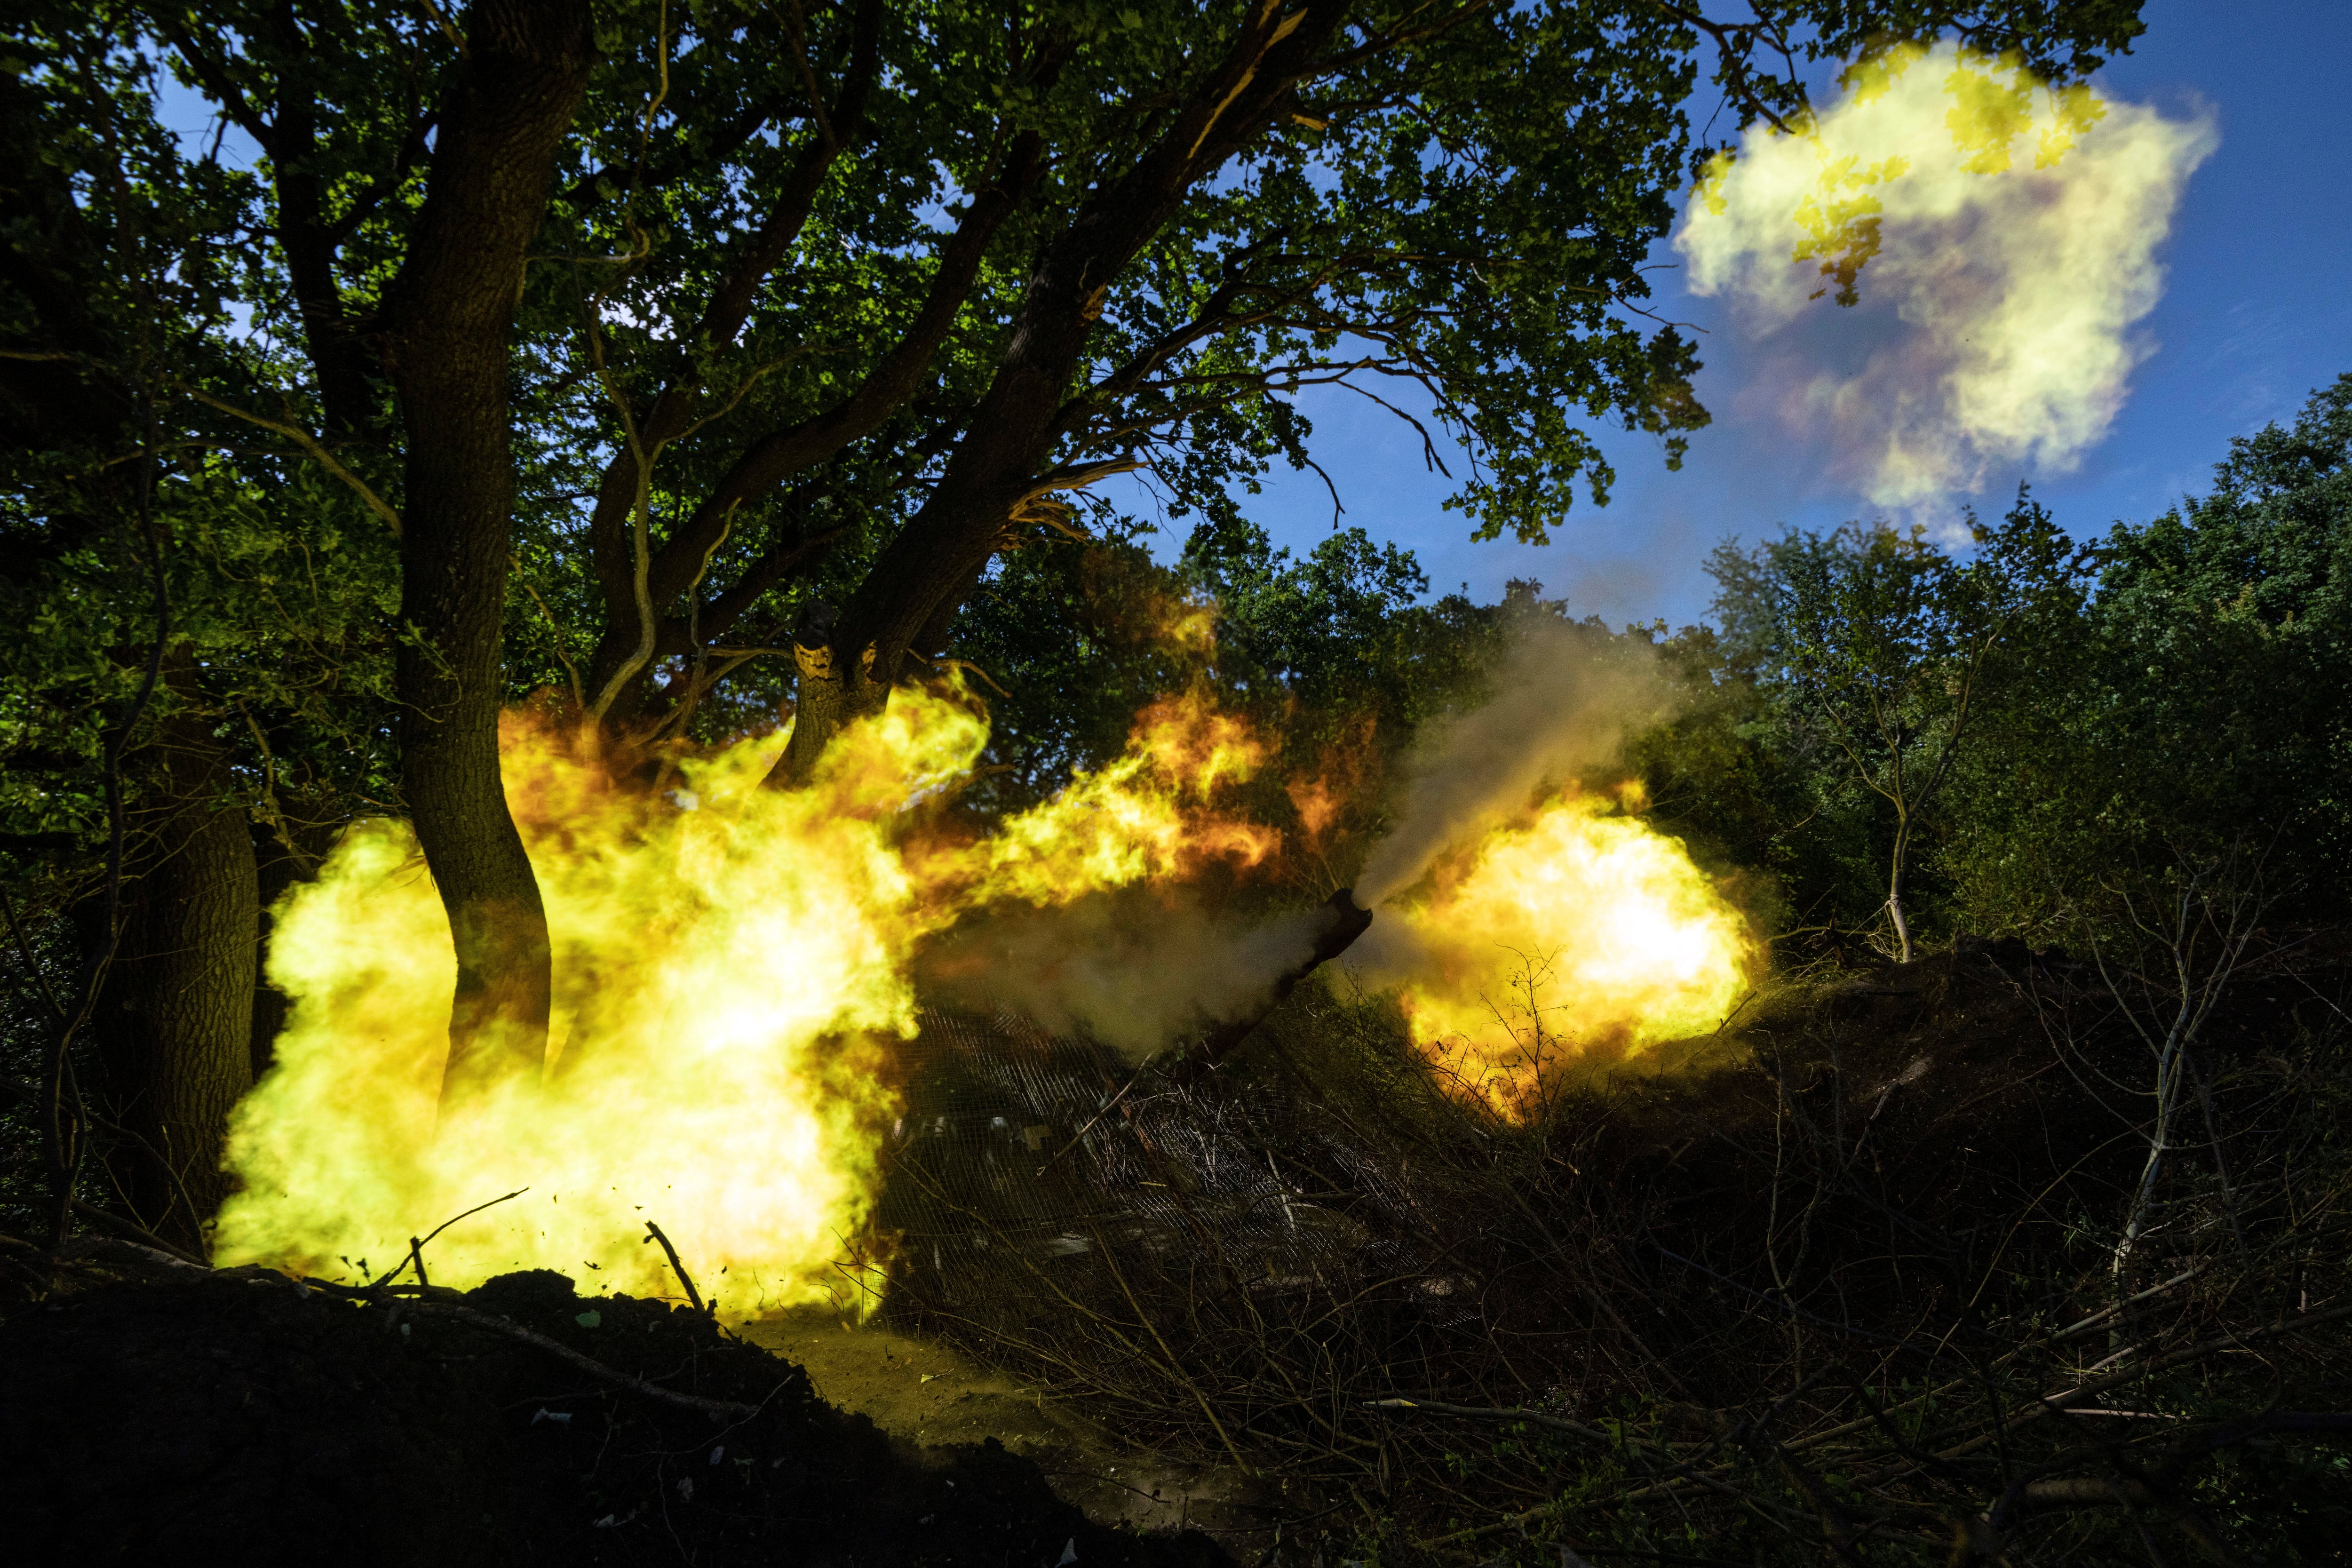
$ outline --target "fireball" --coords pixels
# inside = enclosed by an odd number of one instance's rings
[[[1620,800],[1571,788],[1522,821],[1504,825],[1444,858],[1419,889],[1382,910],[1384,964],[1402,976],[1398,990],[1414,1041],[1461,1092],[1516,1119],[1555,1066],[1598,1049],[1628,1051],[1713,1028],[1742,992],[1754,954],[1745,922],[1677,841],[1653,829]]]

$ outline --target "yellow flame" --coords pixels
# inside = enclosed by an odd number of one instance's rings
[[[1202,658],[1213,657],[1216,649],[1216,624],[1220,607],[1214,600],[1204,596],[1190,596],[1165,602],[1157,608],[1159,639],[1171,647]]]
[[[1461,1091],[1516,1118],[1557,1065],[1600,1045],[1630,1050],[1705,1031],[1718,1023],[1743,989],[1753,952],[1745,923],[1676,841],[1654,830],[1605,796],[1570,791],[1520,824],[1498,829],[1439,868],[1427,893],[1380,916],[1409,925],[1414,961],[1400,993],[1414,1039]]]
[[[897,1110],[889,1047],[915,1028],[909,965],[916,946],[976,904],[1008,898],[1049,904],[1143,877],[1179,876],[1218,856],[1255,862],[1274,851],[1272,834],[1214,809],[1220,790],[1256,764],[1259,743],[1202,697],[1171,700],[1145,714],[1122,757],[977,844],[925,843],[913,808],[969,774],[986,738],[986,719],[958,689],[895,693],[886,712],[840,735],[806,790],[761,787],[785,739],[782,732],[677,762],[677,788],[660,795],[619,782],[569,728],[510,713],[501,737],[507,791],[546,901],[554,949],[555,1009],[543,1081],[502,1084],[436,1121],[454,977],[453,949],[437,896],[404,824],[365,821],[349,831],[315,883],[297,889],[276,911],[269,978],[294,1000],[273,1069],[235,1114],[228,1162],[244,1184],[221,1213],[215,1256],[341,1275],[343,1258],[382,1272],[441,1220],[515,1187],[529,1193],[453,1226],[426,1253],[434,1282],[464,1287],[515,1268],[546,1268],[640,1295],[673,1292],[660,1252],[644,1245],[648,1218],[677,1239],[705,1292],[745,1314],[814,1297],[868,1222],[877,1186],[877,1131]]]
[[[1278,848],[1277,836],[1262,826],[1205,809],[1223,786],[1247,781],[1267,750],[1244,721],[1220,711],[1198,690],[1154,704],[1139,716],[1122,756],[1094,773],[1081,773],[1057,796],[1005,821],[992,837],[963,851],[924,857],[919,864],[940,889],[970,900],[1003,897],[1047,905],[1094,889],[1186,876],[1206,859],[1221,857],[1256,866]]]

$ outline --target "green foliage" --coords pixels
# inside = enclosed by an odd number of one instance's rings
[[[1780,933],[1812,916],[1849,881],[1858,882],[1864,900],[1876,865],[1823,882],[1816,846],[1837,838],[1816,829],[1825,815],[1815,781],[1795,752],[1778,744],[1772,701],[1753,670],[1735,662],[1719,631],[1700,625],[1653,638],[1677,697],[1671,718],[1629,740],[1625,763],[1647,790],[1650,820],[1683,841],[1698,865],[1723,883],[1762,932]]]
[[[1633,746],[1660,820],[1685,837],[1713,869],[1748,868],[1778,880],[1779,898],[1748,899],[1794,932],[1864,928],[1888,898],[1890,865],[1916,843],[1913,901],[1929,931],[2114,937],[2125,922],[2124,901],[2231,861],[2258,877],[2277,917],[2331,922],[2347,910],[2338,868],[2352,847],[2352,689],[2342,675],[2352,657],[2352,375],[2315,393],[2294,423],[2233,440],[2211,492],[2144,525],[2118,523],[2091,545],[2074,545],[2029,494],[1993,525],[1970,524],[1971,546],[1958,555],[1879,523],[1719,547],[1710,558],[1719,628],[1693,628],[1660,645],[1685,693],[1679,714]]]
[[[1200,672],[1204,646],[1179,638],[1173,624],[1189,614],[1207,624],[1214,612],[1193,595],[1180,574],[1158,566],[1136,540],[1049,542],[1003,558],[965,608],[955,649],[980,672],[971,686],[989,700],[992,734],[985,766],[1002,769],[976,788],[973,798],[996,810],[1029,805],[1050,795],[1073,771],[1094,768],[1118,755],[1138,712],[1162,695],[1183,688]]]
[[[106,747],[120,744],[132,817],[155,781],[144,750],[162,723],[197,718],[235,761],[235,797],[222,802],[286,837],[289,820],[390,797],[389,658],[399,589],[385,525],[346,487],[280,436],[220,411],[258,400],[273,350],[246,313],[257,280],[247,251],[221,245],[252,199],[251,177],[189,153],[157,117],[159,65],[106,12],[20,12],[0,95],[0,130],[16,175],[6,199],[11,268],[0,291],[0,332],[15,346],[5,392],[13,416],[0,458],[0,609],[13,633],[0,651],[0,837],[17,851],[17,873],[52,878],[51,902],[92,876],[108,827],[101,790]],[[135,700],[153,660],[163,676],[143,707]]]
[[[2018,667],[1990,721],[1999,738],[1962,786],[1969,802],[1946,855],[1959,911],[1988,930],[2053,927],[2132,879],[2241,853],[2262,862],[2267,886],[2293,893],[2282,911],[2312,920],[2340,920],[2346,909],[2340,868],[2352,842],[2352,691],[2343,676],[2352,653],[2352,375],[2315,393],[2292,426],[2233,440],[2210,492],[2139,528],[2117,524],[2096,548],[2085,595],[2020,647]]]
[[[1848,829],[1843,881],[1860,886],[1853,830],[1867,813],[1872,846],[1882,849],[1884,903],[1903,957],[1912,950],[1905,887],[1914,842],[1930,823],[1980,710],[1990,664],[2023,621],[2043,611],[2053,593],[2063,595],[2066,574],[2063,540],[2046,513],[2021,493],[2019,504],[1998,527],[1970,526],[1977,551],[1963,563],[1929,542],[1921,525],[1901,533],[1885,523],[1853,524],[1827,535],[1792,529],[1746,552],[1727,542],[1709,557],[1727,664],[1764,696],[1762,720],[1805,767],[1816,812]]]
[[[1023,6],[1012,19],[948,5],[886,8],[877,46],[882,67],[854,154],[832,164],[772,278],[751,289],[740,334],[710,341],[708,310],[772,216],[858,46],[852,7],[812,11],[799,21],[814,81],[792,53],[737,47],[773,24],[757,6],[705,5],[667,37],[650,2],[600,14],[604,65],[581,117],[525,310],[538,412],[525,428],[546,481],[522,521],[553,615],[593,644],[614,619],[576,514],[602,467],[667,388],[696,381],[707,417],[663,448],[647,509],[655,549],[739,489],[766,441],[834,419],[925,331],[926,310],[951,307],[952,324],[877,429],[781,489],[751,483],[703,573],[706,595],[754,580],[760,562],[798,538],[829,536],[824,582],[798,576],[759,596],[732,643],[775,643],[813,597],[844,601],[929,491],[1003,359],[1014,321],[1057,240],[1089,221],[1157,144],[1165,110],[1196,90],[1251,9],[1172,1],[1114,13],[1067,4]],[[1455,498],[1483,532],[1541,539],[1580,485],[1599,499],[1612,475],[1572,411],[1679,438],[1706,420],[1687,387],[1697,363],[1686,341],[1625,310],[1648,293],[1639,269],[1685,165],[1692,35],[1664,13],[1565,3],[1462,16],[1423,30],[1410,6],[1359,6],[1339,64],[1300,90],[1297,111],[1266,128],[1160,217],[1141,249],[1105,283],[1053,460],[1061,468],[1148,460],[1171,517],[1235,521],[1234,496],[1277,463],[1306,467],[1311,427],[1288,395],[1303,385],[1412,378],[1437,392],[1436,418],[1475,453],[1479,468]],[[948,280],[954,237],[994,190],[1016,195],[967,290]],[[1040,175],[1024,191],[1004,160],[1023,134],[1040,138]],[[773,708],[788,667],[761,660],[738,673]],[[986,664],[992,633],[975,624],[956,651]],[[1126,534],[1112,507],[1090,510],[1106,539]]]

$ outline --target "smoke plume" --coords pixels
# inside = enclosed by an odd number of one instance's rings
[[[2173,121],[2145,106],[2096,99],[2086,86],[2053,90],[2019,68],[1945,47],[1898,50],[1848,70],[1843,100],[1792,135],[1759,127],[1702,180],[1674,243],[1688,263],[1693,293],[1728,297],[1757,336],[1780,339],[1785,351],[1768,394],[1791,425],[1831,442],[1840,475],[1881,506],[1908,506],[1980,487],[1991,465],[2030,464],[2063,472],[2105,434],[2126,396],[2128,374],[2153,347],[2133,330],[2158,300],[2163,272],[2155,258],[2189,176],[2217,144],[2210,116]],[[1882,340],[1844,374],[1819,368],[1824,294],[1844,304],[1864,299]]]
[[[1186,893],[1139,888],[1089,898],[1058,908],[999,912],[953,935],[924,965],[927,990],[974,1008],[1009,1007],[1056,1033],[1082,1033],[1139,1061],[1185,1034],[1251,1015],[1271,1002],[1277,979],[1308,960],[1327,913],[1318,907],[1256,921],[1213,915]]]
[[[1447,847],[1470,839],[1528,805],[1531,794],[1547,780],[1559,782],[1612,757],[1630,728],[1662,718],[1670,693],[1654,660],[1638,644],[1622,646],[1601,657],[1577,628],[1554,621],[1532,623],[1504,663],[1491,701],[1424,734],[1409,760],[1396,826],[1374,848],[1357,882],[1357,900],[1368,909],[1411,886]],[[1381,937],[1377,921],[1368,941]]]
[[[1213,913],[1190,891],[1139,886],[1101,892],[1055,908],[1002,909],[948,935],[923,962],[923,989],[974,1008],[1011,1007],[1055,1032],[1083,1032],[1138,1060],[1189,1034],[1252,1016],[1273,1001],[1278,982],[1307,962],[1331,917],[1325,907],[1260,920]],[[1663,718],[1672,695],[1647,646],[1591,637],[1585,628],[1541,617],[1528,622],[1496,674],[1494,697],[1476,710],[1431,728],[1405,762],[1395,828],[1375,847],[1356,885],[1356,901],[1367,909],[1412,887],[1445,850],[1488,838],[1499,826],[1524,816],[1545,784],[1563,784],[1612,759],[1630,730]],[[1384,983],[1421,976],[1432,968],[1428,936],[1407,912],[1379,915],[1352,952]],[[1618,924],[1597,907],[1575,913],[1576,927]]]

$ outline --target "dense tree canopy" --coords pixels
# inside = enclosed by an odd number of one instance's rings
[[[2342,672],[2352,646],[2352,375],[2315,392],[2291,426],[2233,439],[2209,492],[2143,525],[2116,524],[2091,553],[2079,606],[2020,646],[2019,671],[1994,720],[1998,746],[1968,785],[1969,828],[1951,847],[1957,898],[1973,918],[2060,917],[2106,885],[2242,856],[2261,864],[2264,879],[2304,919],[2340,918],[2346,896],[2341,868],[2352,829],[2344,784],[2352,767],[2352,704]]]
[[[1927,540],[1924,524],[1901,532],[1885,524],[1853,524],[1828,535],[1793,529],[1748,551],[1727,542],[1708,560],[1719,590],[1715,605],[1732,659],[1773,696],[1776,716],[1796,747],[1815,759],[1815,777],[1830,797],[1857,785],[1893,815],[1885,907],[1899,954],[1907,961],[1913,947],[1904,894],[1911,850],[1955,773],[1981,716],[1989,683],[2002,675],[2008,646],[2066,604],[2075,563],[2051,515],[2021,494],[2018,505],[2000,523],[1988,528],[1969,520],[1973,556],[1960,563]]]
[[[1866,931],[1884,916],[1890,865],[1907,826],[1884,790],[1895,735],[1876,730],[1879,713],[1922,753],[1951,755],[1946,784],[1907,830],[1916,848],[1917,900],[1937,932],[2112,935],[2119,900],[2231,862],[2260,880],[2281,917],[2311,922],[2341,920],[2352,714],[2341,673],[2352,635],[2346,585],[2352,578],[2352,375],[2315,392],[2293,422],[2232,440],[2210,492],[2147,522],[2122,522],[2078,545],[2028,496],[1959,555],[1860,524],[1826,536],[1797,532],[1715,552],[1719,627],[1690,628],[1664,645],[1688,696],[1681,715],[1633,747],[1663,817],[1719,868],[1770,875],[1767,906],[1791,932]],[[1829,730],[1822,704],[1843,689],[1871,721],[1858,742]],[[1907,622],[1866,591],[1894,558],[1913,588]],[[1853,689],[1885,668],[1906,676],[1901,688]],[[1963,732],[1952,727],[1964,691],[1976,713]]]

